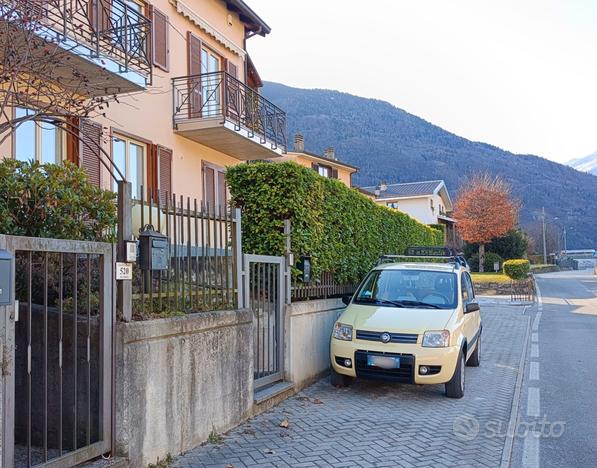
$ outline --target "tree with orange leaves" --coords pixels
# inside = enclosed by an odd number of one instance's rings
[[[463,240],[470,243],[479,244],[479,271],[484,272],[485,245],[494,239],[504,235],[517,224],[519,207],[519,203],[511,197],[511,188],[504,180],[498,177],[493,177],[488,174],[478,174],[473,176],[460,192],[456,201],[453,216],[457,223],[457,228]]]

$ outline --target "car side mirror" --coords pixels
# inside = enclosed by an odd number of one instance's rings
[[[480,307],[478,303],[476,302],[472,302],[465,305],[465,313],[470,313],[478,311],[480,311]]]
[[[352,299],[352,294],[346,294],[342,296],[342,301],[345,305],[349,305]]]

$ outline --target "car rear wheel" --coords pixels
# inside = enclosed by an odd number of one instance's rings
[[[331,369],[331,375],[330,382],[331,380],[331,385],[335,387],[345,387],[351,384],[354,379],[352,377],[337,373],[332,367]]]
[[[450,381],[445,384],[445,393],[447,397],[452,398],[461,398],[464,396],[465,386],[465,356],[463,351],[461,351],[459,356],[457,365],[454,374]]]
[[[480,363],[481,347],[481,336],[479,335],[475,349],[469,358],[467,362],[467,365],[471,367],[479,367]]]

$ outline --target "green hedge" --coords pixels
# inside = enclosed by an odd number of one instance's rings
[[[510,278],[514,280],[521,280],[527,278],[530,271],[530,262],[526,259],[514,259],[504,262],[503,269],[505,274]]]
[[[66,162],[62,165],[49,164],[43,165],[37,162],[23,162],[8,158],[0,161],[0,233],[21,236],[114,242],[117,218],[115,199],[115,194],[109,191],[104,191],[90,184],[83,169]]]
[[[315,278],[323,271],[333,271],[340,282],[358,282],[382,253],[402,253],[408,245],[443,245],[443,236],[441,232],[419,223],[404,213],[378,205],[357,191],[347,187],[339,181],[321,177],[316,172],[292,162],[278,163],[267,163],[259,162],[228,167],[227,180],[231,194],[231,204],[243,210],[242,230],[244,251],[248,253],[278,255],[283,255],[285,243],[283,232],[284,219],[290,219],[292,224],[292,250],[297,261],[300,255],[311,255],[312,271]]]

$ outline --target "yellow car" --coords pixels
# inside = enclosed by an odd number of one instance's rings
[[[446,263],[397,262],[394,257],[392,263],[380,265],[371,270],[354,295],[342,298],[348,306],[334,325],[331,341],[331,381],[334,386],[346,386],[355,378],[373,379],[416,384],[445,384],[445,395],[452,398],[462,398],[465,390],[465,366],[480,366],[482,324],[479,305],[476,301],[471,275],[457,261]]]

